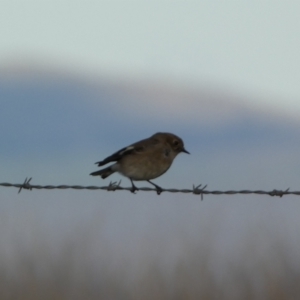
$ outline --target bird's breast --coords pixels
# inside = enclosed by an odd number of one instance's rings
[[[125,176],[133,179],[134,180],[150,180],[160,176],[166,172],[170,167],[172,163],[173,159],[171,156],[169,151],[162,151],[150,154],[146,153],[126,156],[119,162],[119,172]],[[165,154],[168,153],[168,155]]]

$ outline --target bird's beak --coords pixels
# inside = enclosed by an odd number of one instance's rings
[[[184,147],[181,152],[183,152],[189,154],[190,154]]]

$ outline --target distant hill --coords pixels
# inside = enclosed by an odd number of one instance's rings
[[[192,90],[169,83],[148,82],[144,81],[135,82],[123,80],[115,81],[98,78],[92,78],[40,68],[18,67],[4,68],[0,73],[0,97],[1,101],[0,120],[0,137],[2,142],[1,153],[23,153],[27,151],[53,151],[53,148],[64,150],[81,146],[85,144],[89,147],[98,147],[102,144],[111,145],[116,148],[158,131],[172,131],[189,139],[189,143],[201,143],[201,147],[211,148],[220,147],[236,147],[241,144],[255,144],[284,143],[288,141],[294,141],[299,134],[298,126],[283,116],[273,113],[267,113],[247,106],[241,97],[216,89],[201,88]]]

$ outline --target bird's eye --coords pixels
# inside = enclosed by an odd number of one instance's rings
[[[180,141],[174,140],[173,143],[174,146],[178,146],[179,142]]]

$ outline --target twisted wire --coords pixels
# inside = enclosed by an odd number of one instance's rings
[[[201,196],[201,199],[203,199],[203,195],[209,195],[207,194],[215,195],[219,195],[252,194],[263,195],[276,196],[281,197],[285,195],[300,195],[300,191],[289,191],[289,189],[283,190],[279,190],[275,189],[271,191],[255,190],[233,190],[221,191],[217,190],[211,191],[205,189],[207,185],[203,186],[203,188],[201,184],[196,186],[194,184],[192,189],[182,189],[170,188],[168,189],[162,188],[161,192],[180,193],[190,193]],[[30,184],[31,178],[26,178],[23,184],[1,183],[0,182],[0,186],[7,187],[12,187],[19,188],[19,193],[24,189],[30,190],[35,189],[45,189],[49,190],[58,189],[64,189],[87,190],[99,190],[114,191],[118,191],[122,190],[131,191],[132,187],[124,187],[120,186],[121,181],[117,182],[112,182],[107,186],[92,186],[70,185],[34,185]],[[146,187],[142,187],[137,189],[140,191],[153,191],[158,192],[155,188]]]

